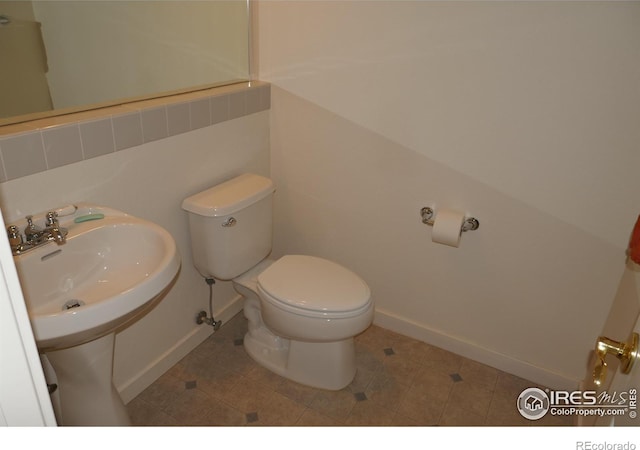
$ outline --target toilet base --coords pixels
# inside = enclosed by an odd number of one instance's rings
[[[279,346],[268,345],[256,339],[248,332],[244,339],[244,346],[248,354],[259,364],[277,374],[296,382],[313,387],[331,390],[339,390],[349,385],[356,375],[354,338],[333,342],[304,342],[279,338]]]

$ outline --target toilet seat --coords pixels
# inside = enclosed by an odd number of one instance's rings
[[[359,276],[340,265],[331,261],[316,257],[304,255],[285,255],[258,275],[258,290],[263,300],[278,308],[292,313],[306,316],[326,318],[345,318],[357,316],[371,307],[371,293],[369,287]]]

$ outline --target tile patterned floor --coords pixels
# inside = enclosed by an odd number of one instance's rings
[[[489,426],[572,425],[573,419],[566,417],[547,416],[535,422],[522,418],[516,409],[516,399],[522,390],[536,384],[438,348],[375,326],[356,337],[357,365],[358,371],[353,383],[339,391],[329,391],[307,387],[285,379],[259,366],[245,353],[242,341],[247,326],[243,314],[238,314],[127,405],[133,424],[141,426],[352,426]]]

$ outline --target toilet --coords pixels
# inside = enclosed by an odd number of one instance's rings
[[[203,277],[221,280],[232,280],[234,289],[245,298],[244,314],[248,321],[248,330],[244,339],[244,346],[248,354],[260,365],[284,377],[305,385],[331,390],[341,390],[352,381],[356,373],[354,337],[372,324],[374,308],[369,287],[358,275],[336,263],[322,258],[305,255],[286,255],[276,260],[268,259],[272,246],[272,200],[275,188],[271,179],[255,174],[243,174],[185,199],[181,207],[188,212],[194,266]]]

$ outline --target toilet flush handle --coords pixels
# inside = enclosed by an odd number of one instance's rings
[[[234,217],[231,217],[222,223],[223,228],[224,227],[231,227],[235,225],[236,225],[237,221]]]

